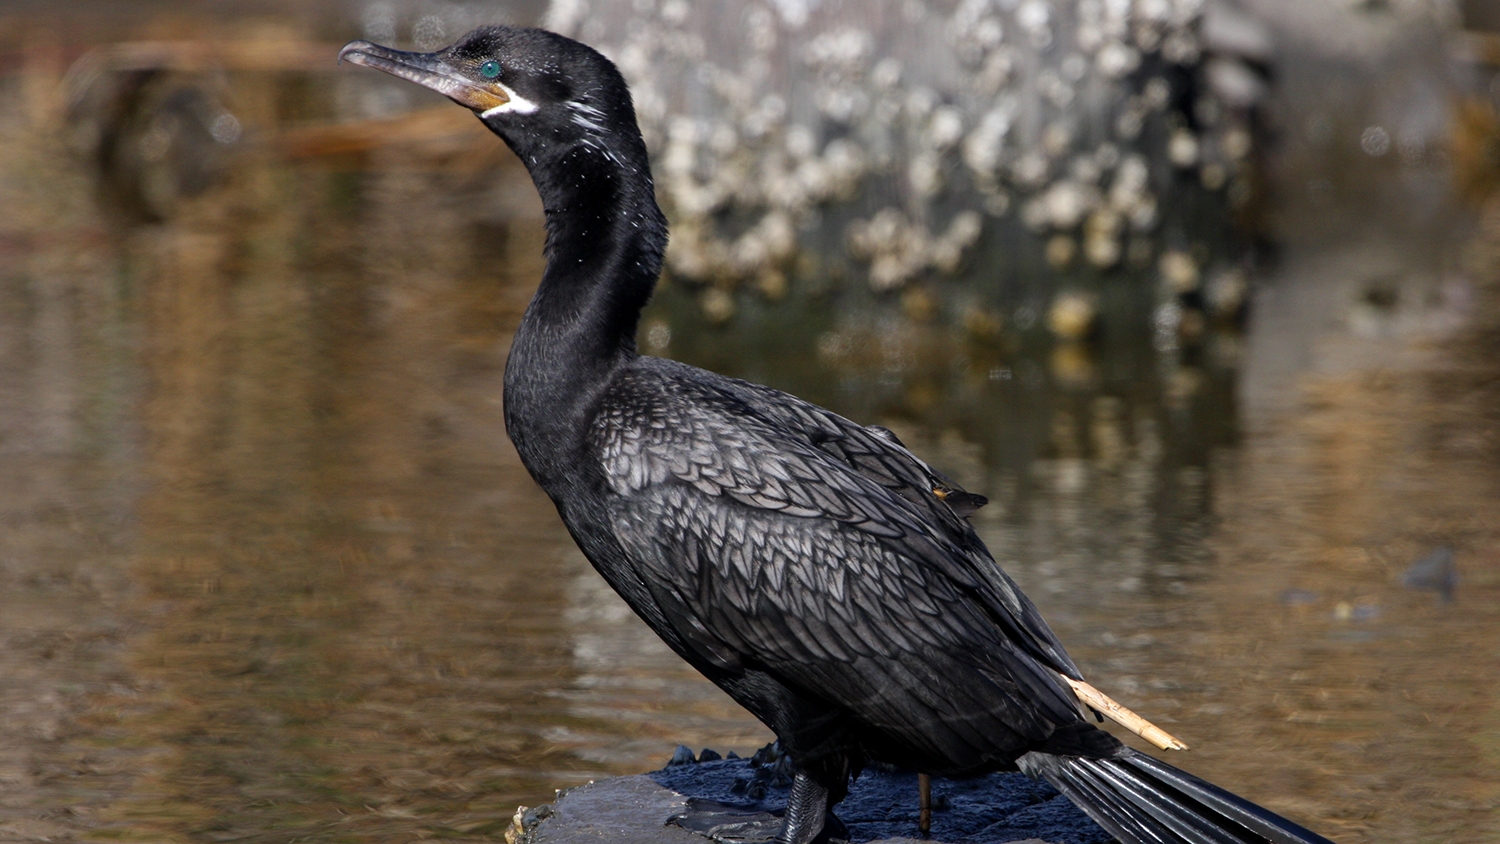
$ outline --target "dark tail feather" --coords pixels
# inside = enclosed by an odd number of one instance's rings
[[[1144,754],[1128,750],[1123,756],[1107,759],[1055,756],[1033,752],[1018,759],[1018,764],[1028,775],[1045,779],[1124,844],[1333,844],[1328,839],[1201,779]]]

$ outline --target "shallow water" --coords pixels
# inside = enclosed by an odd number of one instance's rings
[[[57,114],[18,71],[4,87],[0,286],[0,840],[316,841],[500,838],[516,808],[593,777],[658,768],[677,744],[750,752],[769,734],[658,644],[594,575],[518,462],[500,427],[500,375],[508,340],[540,271],[540,208],[521,170],[457,108],[341,134],[308,124],[244,145],[222,187],[173,199],[169,223],[106,200],[60,140]],[[666,289],[648,320],[664,353],[795,390],[865,422],[885,424],[962,483],[993,498],[975,521],[999,559],[1036,600],[1093,682],[1195,747],[1179,763],[1342,841],[1483,841],[1497,836],[1496,620],[1500,574],[1495,230],[1473,245],[1411,250],[1377,232],[1330,246],[1292,246],[1265,276],[1249,333],[1222,332],[1200,353],[1155,350],[1149,336],[1034,354],[985,348],[916,321],[872,322],[868,334],[838,335],[813,312],[773,311],[723,332],[696,327],[680,290]],[[1441,546],[1452,548],[1459,579],[1454,601],[1403,585],[1402,572]],[[1396,289],[1395,300],[1367,295],[1373,283]]]

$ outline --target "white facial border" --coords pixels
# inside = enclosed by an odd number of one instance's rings
[[[486,118],[502,114],[530,114],[536,112],[539,108],[537,103],[521,96],[504,84],[496,82],[495,84],[507,95],[507,102],[484,111],[479,116]]]

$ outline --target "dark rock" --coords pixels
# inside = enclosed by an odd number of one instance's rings
[[[780,753],[766,753],[763,765],[741,759],[679,763],[649,774],[600,781],[565,792],[549,810],[551,816],[536,825],[523,840],[530,844],[573,844],[603,840],[625,844],[704,844],[710,839],[668,823],[667,819],[685,812],[690,797],[760,813],[783,809],[790,786],[776,783]],[[1041,840],[1077,844],[1105,844],[1111,837],[1046,783],[1011,773],[961,780],[933,779],[934,817],[930,844],[1004,844]],[[903,844],[917,837],[917,775],[912,772],[867,770],[852,786],[850,794],[835,810],[853,844]],[[531,810],[540,818],[542,809]]]
[[[584,842],[610,841],[614,844],[703,844],[705,839],[683,830],[666,827],[666,819],[686,807],[686,798],[658,785],[644,775],[606,779],[568,790],[560,794],[548,817],[532,828],[526,828],[517,844],[580,844]]]
[[[667,763],[667,767],[671,767],[694,764],[698,761],[691,750],[687,746],[679,745],[671,758]]]
[[[751,757],[751,764],[758,767],[772,763],[781,758],[782,754],[779,747],[779,743],[772,742],[758,749]]]

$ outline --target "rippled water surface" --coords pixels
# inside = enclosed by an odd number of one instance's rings
[[[70,55],[43,43],[6,72],[0,121],[0,739],[0,840],[380,841],[500,839],[516,806],[549,800],[555,787],[661,766],[677,743],[748,753],[770,735],[657,643],[590,570],[503,436],[499,388],[507,344],[541,269],[540,208],[523,170],[457,108],[339,129],[287,118],[284,132],[244,142],[215,190],[172,193],[165,221],[118,203],[68,148],[54,89]],[[1379,233],[1289,248],[1259,279],[1255,320],[1193,352],[1152,345],[1150,335],[1032,351],[980,345],[917,319],[869,318],[865,332],[830,324],[816,302],[770,307],[722,330],[702,327],[682,290],[666,289],[646,322],[661,353],[791,389],[865,422],[888,425],[933,463],[994,502],[974,519],[998,559],[1029,591],[1094,683],[1194,746],[1179,763],[1345,842],[1485,841],[1500,837],[1500,733],[1496,673],[1500,660],[1500,305],[1500,222],[1473,237],[1412,250]],[[1402,574],[1446,548],[1458,576],[1451,600]]]

